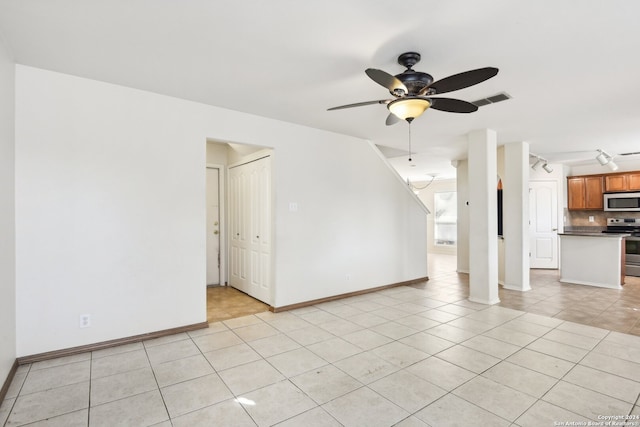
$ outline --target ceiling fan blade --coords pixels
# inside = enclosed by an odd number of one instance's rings
[[[388,115],[385,123],[387,126],[393,125],[401,121],[401,119],[392,113],[388,113],[390,114]]]
[[[488,67],[464,72],[450,76],[435,82],[430,85],[422,91],[424,95],[431,89],[435,90],[436,95],[437,94],[445,93],[465,88],[480,83],[493,77],[497,74],[499,70],[493,67]]]
[[[469,113],[477,111],[478,107],[475,105],[466,101],[456,99],[446,98],[429,98],[432,104],[430,108],[442,111],[458,113]]]
[[[408,92],[408,90],[404,84],[399,79],[394,76],[387,73],[381,70],[370,68],[364,71],[369,77],[377,83],[386,88],[392,93],[397,90],[402,90],[406,95]]]
[[[368,101],[350,104],[329,108],[327,111],[330,111],[342,109],[356,107],[375,104],[387,104],[392,100],[376,100],[374,101]]]

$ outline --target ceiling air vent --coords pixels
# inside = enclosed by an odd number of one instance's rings
[[[495,95],[477,100],[475,101],[470,102],[478,107],[504,101],[512,98],[511,97],[511,96],[505,92],[502,92]]]

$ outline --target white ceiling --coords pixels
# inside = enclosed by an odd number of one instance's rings
[[[531,151],[554,161],[594,158],[598,147],[615,154],[640,150],[640,24],[640,2],[629,0],[548,0],[526,1],[502,0],[406,0],[399,2],[372,0],[237,0],[0,0],[0,33],[18,63],[109,82],[368,139],[377,144],[404,151],[409,147],[407,125],[384,126],[388,112],[383,104],[328,112],[326,108],[349,103],[389,98],[388,92],[365,75],[364,70],[372,66],[396,75],[404,70],[396,61],[398,55],[407,51],[420,52],[423,60],[413,68],[430,74],[437,80],[459,72],[487,66],[499,67],[499,74],[487,82],[445,95],[471,101],[505,91],[514,99],[482,108],[470,115],[429,110],[412,124],[414,168],[409,168],[406,156],[393,161],[404,176],[416,181],[434,172],[447,177],[455,173],[449,161],[466,157],[465,133],[478,128],[496,129],[499,143],[529,141]]]

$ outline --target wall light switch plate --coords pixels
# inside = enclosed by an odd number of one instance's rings
[[[79,318],[79,327],[82,328],[86,328],[91,326],[91,318],[90,314],[81,314]]]

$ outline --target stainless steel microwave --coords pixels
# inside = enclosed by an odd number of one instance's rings
[[[640,192],[630,192],[628,193],[608,193],[604,194],[604,211],[640,211]]]

